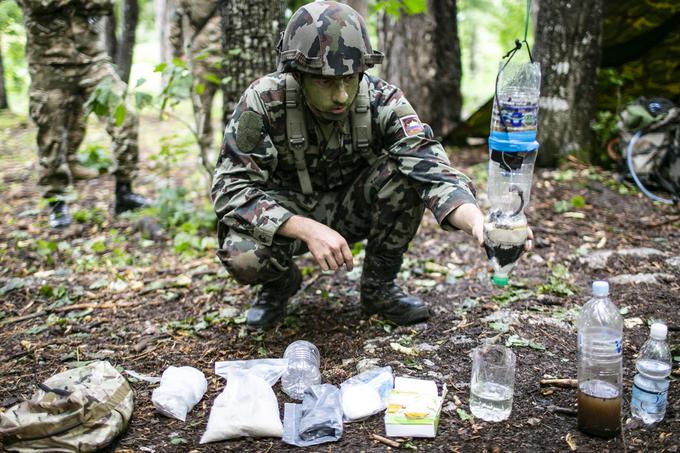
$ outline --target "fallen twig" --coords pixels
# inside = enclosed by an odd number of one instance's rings
[[[104,309],[127,308],[147,303],[144,299],[133,303],[109,304],[84,303],[44,309],[31,314],[6,319],[0,322],[0,327],[18,322],[43,316],[50,313],[89,309]]]
[[[139,353],[145,349],[151,344],[161,339],[166,338],[171,336],[167,333],[163,333],[155,335],[143,339],[133,346],[134,351]]]
[[[384,444],[390,446],[394,448],[399,448],[401,447],[401,443],[387,438],[377,434],[373,433],[370,436],[371,438]]]
[[[555,413],[558,413],[571,416],[576,416],[577,414],[577,410],[572,408],[561,407],[559,406],[552,405],[547,407],[548,410]]]
[[[543,379],[539,382],[541,386],[551,386],[563,388],[577,388],[577,379]]]

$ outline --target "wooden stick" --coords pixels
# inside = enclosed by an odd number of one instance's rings
[[[577,411],[576,409],[568,408],[552,405],[547,407],[548,410],[552,412],[559,413],[566,415],[575,416],[577,415]]]
[[[543,379],[539,382],[541,386],[551,386],[565,388],[577,388],[577,379]]]
[[[374,433],[369,436],[375,440],[392,447],[395,448],[399,448],[401,447],[401,443],[384,437]]]

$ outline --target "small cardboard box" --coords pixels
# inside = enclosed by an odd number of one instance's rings
[[[396,377],[394,388],[390,393],[385,418],[385,427],[386,435],[390,437],[423,437],[434,438],[437,431],[443,398],[446,391],[445,385],[442,396],[438,395],[437,387],[435,381],[400,377]]]

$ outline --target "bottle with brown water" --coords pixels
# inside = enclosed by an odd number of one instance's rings
[[[578,408],[578,428],[588,434],[606,438],[615,437],[620,431],[621,422],[622,380],[622,340],[623,320],[618,309],[609,299],[609,283],[602,281],[593,282],[592,297],[584,306],[578,321],[578,388],[577,392]]]

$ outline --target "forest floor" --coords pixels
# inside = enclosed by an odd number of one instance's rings
[[[401,328],[361,314],[358,298],[358,272],[321,273],[307,255],[298,260],[304,274],[303,290],[292,300],[286,322],[268,333],[249,333],[242,322],[253,292],[231,279],[214,256],[214,233],[205,227],[210,221],[186,219],[187,207],[177,197],[166,204],[185,220],[175,222],[171,234],[149,239],[148,216],[111,216],[112,176],[77,183],[72,204],[73,226],[58,232],[48,230],[46,210],[36,189],[35,130],[29,120],[4,115],[0,119],[0,361],[0,412],[31,395],[39,382],[56,373],[90,360],[106,359],[118,368],[158,377],[167,366],[191,365],[203,371],[209,380],[208,392],[184,422],[158,415],[150,401],[153,385],[131,379],[136,404],[129,427],[109,451],[295,451],[279,439],[250,439],[200,445],[212,403],[226,383],[213,372],[215,361],[280,357],[288,344],[297,339],[308,339],[320,349],[322,381],[337,385],[370,363],[391,366],[395,375],[432,379],[449,388],[435,439],[403,439],[400,448],[424,451],[678,451],[680,444],[680,384],[672,379],[666,419],[654,428],[643,428],[630,419],[629,403],[635,356],[647,336],[650,318],[668,322],[673,355],[680,361],[680,215],[674,207],[653,204],[603,170],[573,163],[558,171],[537,170],[527,215],[536,235],[535,248],[520,259],[507,289],[494,288],[489,281],[489,265],[483,252],[464,233],[442,231],[428,212],[398,277],[403,286],[429,303],[433,315],[427,323]],[[540,386],[541,378],[576,378],[576,320],[581,306],[589,297],[592,280],[609,279],[613,298],[625,319],[623,434],[609,441],[589,436],[577,430],[575,389]],[[486,340],[511,346],[518,358],[512,416],[505,422],[489,423],[469,417],[470,350]],[[140,192],[159,197],[158,183],[169,181],[192,188],[185,194],[197,211],[211,217],[203,184],[192,174],[193,156],[166,166],[154,157],[175,125],[142,118]],[[372,439],[371,434],[384,434],[383,416],[378,414],[362,422],[345,425],[341,440],[308,449],[314,451],[382,451],[394,449]],[[476,147],[451,154],[453,164],[477,180],[480,194],[485,191],[485,149]],[[86,146],[109,142],[99,127],[89,131]],[[288,399],[277,382],[274,388],[281,408]],[[360,247],[355,247],[357,265],[363,261]]]

